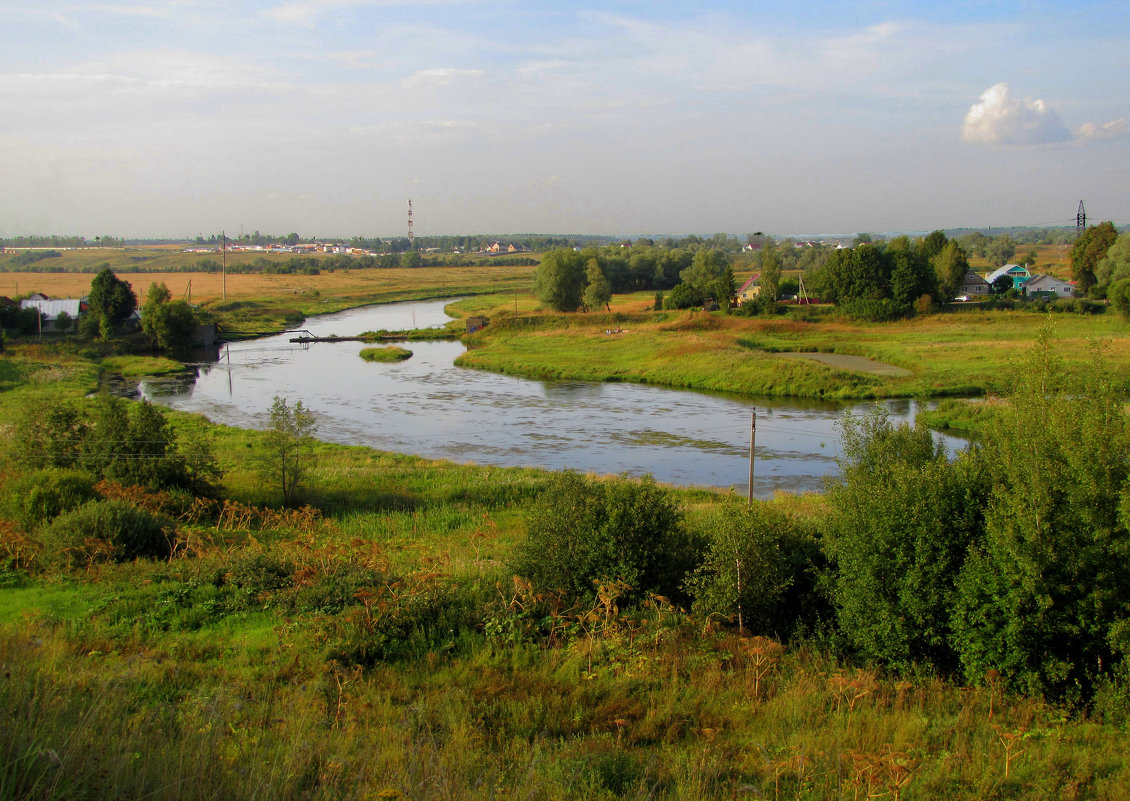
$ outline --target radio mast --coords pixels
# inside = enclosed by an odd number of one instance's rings
[[[413,212],[412,207],[412,200],[408,199],[408,238],[410,242],[410,246],[414,246]]]

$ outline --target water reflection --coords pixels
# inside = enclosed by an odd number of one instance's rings
[[[223,347],[217,362],[203,363],[183,378],[144,381],[140,392],[157,403],[203,413],[216,422],[249,428],[261,427],[274,395],[301,401],[319,415],[321,439],[437,458],[497,465],[525,465],[606,473],[653,474],[659,482],[732,488],[746,493],[751,410],[758,412],[755,491],[766,498],[776,490],[821,490],[825,476],[835,473],[840,443],[836,423],[845,412],[865,414],[871,405],[751,398],[680,391],[623,383],[545,382],[455,367],[453,361],[464,349],[459,342],[414,342],[405,344],[414,357],[395,364],[368,363],[358,358],[362,343],[318,343],[304,347],[290,342],[291,333]],[[302,327],[318,335],[351,335],[370,330],[442,325],[444,300],[351,310],[306,321]],[[913,414],[913,403],[902,401],[887,404],[896,418]],[[950,439],[950,448],[961,447],[961,441]]]

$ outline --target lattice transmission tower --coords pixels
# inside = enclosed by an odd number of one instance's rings
[[[1083,234],[1086,228],[1086,215],[1083,201],[1080,200],[1076,219],[1077,227],[1077,236]]]

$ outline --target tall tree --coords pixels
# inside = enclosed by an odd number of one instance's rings
[[[586,261],[580,253],[569,248],[563,248],[550,251],[545,254],[535,273],[535,291],[540,302],[554,310],[564,312],[575,311],[582,306]]]
[[[1104,256],[1095,266],[1094,275],[1099,286],[1106,287],[1119,280],[1130,279],[1130,233],[1125,233],[1118,236],[1114,243],[1108,248]]]
[[[760,290],[759,297],[763,304],[775,304],[779,295],[779,287],[781,276],[781,261],[779,253],[774,243],[768,242],[763,245],[761,252],[761,270],[759,282]]]
[[[1016,251],[1016,245],[1014,240],[1008,235],[1001,235],[991,240],[985,247],[985,257],[993,264],[998,267],[1002,266],[1007,263],[1012,259]]]
[[[950,241],[943,248],[933,259],[933,268],[937,277],[938,289],[941,296],[940,300],[947,302],[953,299],[958,293],[965,275],[969,271],[970,267],[967,254],[956,241]]]
[[[196,325],[195,315],[191,307],[183,300],[172,301],[170,293],[164,282],[156,282],[150,285],[142,311],[141,328],[154,345],[163,350],[170,351],[183,350],[191,347]]]
[[[923,238],[919,249],[921,253],[926,260],[932,260],[947,245],[948,240],[944,232],[940,230],[936,230]]]
[[[612,294],[610,284],[604,273],[597,258],[590,258],[586,267],[586,285],[583,295],[584,306],[591,311],[603,307],[610,310],[608,305]]]
[[[129,283],[118,278],[108,266],[97,274],[91,283],[91,287],[87,299],[91,316],[98,320],[103,336],[107,336],[114,332],[133,312],[137,307],[137,299]]]
[[[1112,222],[1106,221],[1096,226],[1089,226],[1073,245],[1071,256],[1072,275],[1080,293],[1085,293],[1096,284],[1096,267],[1119,236]]]

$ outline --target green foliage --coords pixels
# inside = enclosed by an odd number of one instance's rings
[[[89,474],[77,470],[52,467],[20,474],[13,477],[5,483],[3,496],[0,500],[0,515],[17,522],[27,531],[31,531],[61,514],[94,499],[96,495],[93,488],[94,480]]]
[[[1130,318],[1130,277],[1118,279],[1112,282],[1107,291],[1107,297],[1111,305],[1125,317]]]
[[[764,298],[766,302],[775,303],[780,295],[781,271],[781,260],[777,247],[770,241],[764,245],[761,251],[760,265],[761,269],[759,282],[760,290],[759,300]]]
[[[192,346],[197,321],[191,306],[183,300],[172,301],[168,290],[164,283],[156,282],[150,285],[142,312],[142,330],[154,345],[161,350],[170,351],[186,350]]]
[[[359,353],[360,357],[365,360],[371,362],[382,362],[386,363],[403,361],[413,356],[412,351],[396,346],[388,346],[386,347],[372,347],[362,349]]]
[[[162,559],[171,556],[175,539],[175,527],[173,521],[167,517],[138,508],[125,501],[109,500],[90,502],[61,514],[42,530],[42,538],[48,557],[76,567],[99,561],[126,562],[141,558]]]
[[[1117,281],[1130,279],[1130,233],[1125,233],[1118,236],[1106,251],[1104,255],[1094,268],[1094,272],[1098,288],[1110,286]]]
[[[954,619],[955,637],[967,678],[973,682],[995,669],[1015,688],[1070,701],[1087,701],[1121,656],[1111,644],[1111,633],[1130,616],[1130,584],[1124,578],[1130,554],[1130,432],[1123,402],[1097,352],[1088,368],[1073,372],[1054,351],[1048,327],[1021,368],[1009,408],[1002,410],[984,444],[995,487],[986,514],[986,537],[972,552],[959,581],[959,599]]]
[[[583,295],[583,306],[590,311],[598,310],[603,307],[607,309],[612,293],[611,286],[596,258],[589,258],[586,267],[586,284]]]
[[[43,408],[27,408],[17,422],[12,440],[12,454],[15,460],[22,465],[33,468],[57,467],[62,468],[75,466],[79,461],[83,442],[89,432],[89,425],[75,406],[68,401],[51,401]]]
[[[129,283],[118,278],[110,268],[106,267],[92,279],[88,300],[91,318],[98,321],[100,337],[107,338],[130,316],[137,307],[137,300]]]
[[[555,311],[566,312],[575,311],[581,307],[585,280],[585,260],[581,253],[568,248],[562,248],[546,253],[538,267],[535,276],[535,292],[539,301]]]
[[[1071,264],[1072,276],[1076,283],[1078,292],[1085,295],[1089,289],[1098,282],[1097,267],[1118,237],[1118,233],[1111,221],[1105,221],[1096,226],[1089,226],[1075,242],[1071,252]],[[1110,281],[1110,275],[1104,271],[1105,283]]]
[[[906,670],[917,662],[952,669],[956,664],[950,633],[950,618],[954,604],[953,586],[969,547],[981,539],[983,528],[982,514],[989,486],[978,452],[963,454],[951,463],[928,429],[892,424],[880,410],[863,419],[846,418],[843,425],[842,479],[828,488],[829,513],[823,544],[834,567],[831,592],[843,636],[865,657]]]
[[[1016,244],[1012,237],[1006,234],[1002,234],[988,242],[984,247],[984,256],[988,259],[990,263],[998,267],[1002,266],[1007,263],[1015,256],[1016,250]]]
[[[96,398],[91,409],[91,426],[82,443],[80,465],[94,475],[127,485],[139,485],[155,488],[183,487],[187,485],[185,461],[177,452],[175,434],[160,408],[144,400],[136,404],[129,404],[122,399],[104,394]]]
[[[708,543],[702,563],[686,581],[686,591],[693,598],[693,613],[705,619],[718,616],[728,619],[754,634],[784,636],[796,629],[800,622],[811,626],[819,615],[820,605],[817,600],[816,582],[821,560],[816,538],[801,522],[776,508],[763,503],[749,505],[731,496],[718,517],[712,520],[708,533]]]
[[[839,303],[839,308],[845,315],[854,320],[870,322],[889,322],[909,316],[913,311],[912,306],[902,304],[889,298],[878,299],[864,298],[856,298]]]
[[[301,486],[309,471],[317,427],[316,417],[299,401],[290,407],[284,397],[275,396],[269,411],[269,419],[259,456],[260,474],[268,484],[279,489],[283,506],[293,506],[298,502]]]
[[[663,301],[664,309],[684,309],[697,307],[702,305],[705,299],[704,295],[692,285],[685,283],[680,283],[668,292]]]
[[[942,301],[948,302],[958,295],[964,277],[970,268],[967,254],[956,241],[945,244],[932,260],[933,268],[936,274],[938,291]]]
[[[682,512],[675,500],[649,477],[639,481],[623,478],[612,480],[589,479],[569,471],[555,475],[527,517],[528,540],[517,548],[513,566],[515,573],[531,581],[539,590],[562,592],[568,601],[592,598],[595,582],[623,581],[639,594],[650,591],[666,595],[677,594],[688,569],[696,562],[697,549],[683,526]]]

